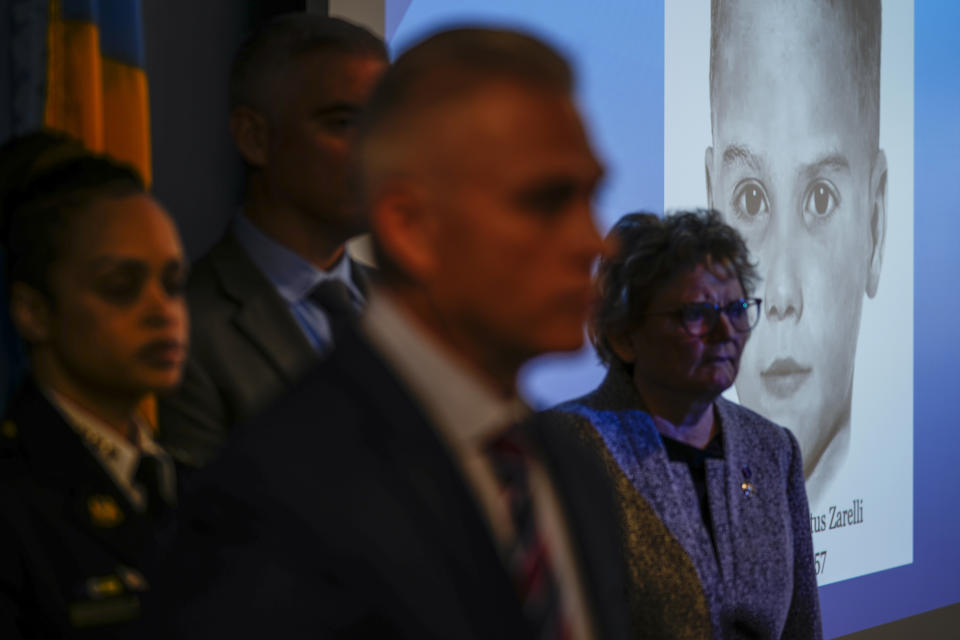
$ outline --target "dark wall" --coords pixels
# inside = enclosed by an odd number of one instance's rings
[[[237,211],[242,185],[242,167],[231,142],[227,126],[227,78],[232,56],[247,33],[263,20],[282,12],[304,10],[305,0],[202,0],[142,0],[146,61],[150,95],[154,191],[179,224],[188,254],[193,258],[201,254],[220,236],[227,221]]]

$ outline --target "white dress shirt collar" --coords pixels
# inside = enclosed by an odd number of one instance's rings
[[[85,444],[107,473],[136,507],[142,508],[144,504],[143,490],[134,480],[141,453],[150,454],[160,459],[163,472],[161,490],[168,502],[175,503],[175,471],[171,460],[164,450],[154,442],[150,428],[139,417],[134,417],[133,423],[138,435],[139,447],[94,415],[71,400],[51,389],[44,388],[47,397]]]
[[[345,283],[354,301],[363,300],[363,296],[352,277],[350,261],[345,250],[341,259],[327,271],[319,269],[293,251],[264,233],[242,212],[236,217],[232,230],[238,241],[255,264],[274,286],[280,295],[291,305],[304,301],[317,284],[326,279],[338,279]]]

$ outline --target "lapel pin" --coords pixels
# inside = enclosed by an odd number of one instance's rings
[[[751,482],[752,475],[752,471],[749,465],[744,465],[741,470],[744,479],[741,483],[740,488],[744,496],[748,498],[752,496],[756,491],[755,485]]]
[[[103,528],[111,528],[120,524],[124,519],[124,514],[120,507],[112,496],[104,494],[96,494],[90,496],[87,501],[88,509],[92,525]]]

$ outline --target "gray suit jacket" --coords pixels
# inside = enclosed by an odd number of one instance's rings
[[[707,459],[707,487],[715,547],[703,522],[696,493],[686,463],[670,461],[651,417],[644,410],[627,371],[614,365],[599,388],[582,398],[564,403],[550,412],[555,423],[580,430],[602,453],[615,480],[618,476],[629,481],[616,483],[625,507],[623,530],[628,545],[651,544],[662,546],[667,554],[675,551],[662,534],[662,526],[682,548],[692,564],[706,598],[713,635],[718,638],[823,638],[813,557],[812,538],[801,457],[797,441],[790,432],[747,409],[720,397],[716,402],[723,437],[724,459]],[[649,589],[650,583],[663,582],[665,574],[678,584],[690,579],[689,565],[666,556],[657,562],[658,553],[632,551],[630,561],[649,566],[632,567],[633,590]],[[649,629],[651,637],[686,637],[664,629]],[[649,508],[628,506],[639,496]],[[642,520],[652,510],[658,523]],[[696,592],[692,593],[691,610],[697,611]]]
[[[179,463],[192,467],[204,466],[217,454],[232,427],[251,418],[317,361],[318,356],[273,285],[255,265],[232,233],[228,234],[195,265],[188,285],[187,296],[191,317],[191,351],[180,387],[174,394],[160,398],[158,416],[158,439]],[[358,264],[352,263],[354,279],[362,288],[367,278]]]

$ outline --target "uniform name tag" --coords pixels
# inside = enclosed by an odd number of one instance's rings
[[[68,607],[68,618],[71,625],[76,628],[81,628],[111,624],[129,621],[138,618],[140,614],[140,601],[137,595],[125,595],[99,600],[93,600],[73,602]]]

